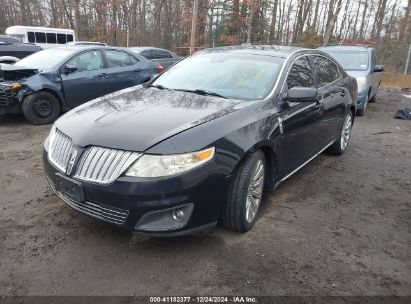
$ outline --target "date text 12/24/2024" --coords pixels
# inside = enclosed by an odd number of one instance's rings
[[[255,297],[235,296],[228,297],[226,296],[198,296],[194,297],[186,296],[162,296],[158,297],[150,297],[150,303],[259,303]]]

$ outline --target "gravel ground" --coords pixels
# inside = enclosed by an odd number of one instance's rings
[[[403,97],[399,91],[385,89],[381,91],[376,103],[368,106],[366,116],[356,118],[350,145],[346,154],[340,157],[321,155],[280,186],[276,191],[266,194],[260,216],[253,230],[246,234],[236,234],[217,227],[213,231],[180,238],[158,239],[131,235],[72,210],[61,202],[49,189],[42,170],[41,157],[42,143],[51,126],[32,126],[19,117],[0,117],[0,295],[229,295],[233,294],[258,295],[411,295],[411,173],[411,122],[393,119],[396,110],[411,105],[411,98]]]

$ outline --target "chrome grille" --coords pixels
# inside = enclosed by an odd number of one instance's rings
[[[50,185],[52,189],[57,195],[61,199],[68,205],[74,209],[83,213],[102,220],[115,224],[119,225],[123,225],[126,221],[129,215],[129,211],[124,209],[113,207],[108,205],[90,202],[89,201],[81,202],[76,201],[66,195],[62,193],[57,191],[53,182],[48,178],[47,178]]]
[[[59,130],[55,128],[54,134],[51,134],[52,138],[51,137],[50,150],[48,155],[51,163],[64,173],[66,170],[70,155],[73,147],[71,138],[66,135]]]
[[[118,178],[140,155],[139,153],[93,146],[91,146],[83,153],[76,171],[74,177],[81,180],[104,184],[109,184]]]

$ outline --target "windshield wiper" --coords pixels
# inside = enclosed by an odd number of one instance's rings
[[[162,90],[165,89],[169,89],[161,85],[149,85],[149,87],[154,87]]]
[[[212,91],[200,89],[191,90],[187,89],[174,89],[177,91],[181,91],[186,92],[193,93],[201,95],[214,96],[226,99],[228,99],[228,97],[222,95]]]

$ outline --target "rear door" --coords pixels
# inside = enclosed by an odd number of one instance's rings
[[[104,68],[103,63],[102,55],[100,50],[88,50],[76,55],[65,63],[68,65],[76,67],[77,71],[67,74],[61,74],[63,90],[67,106],[71,108],[75,107],[83,103],[106,94],[110,92],[110,80],[102,74]]]
[[[153,72],[153,68],[129,53],[121,50],[112,50],[108,49],[104,51],[106,64],[106,68],[105,73],[109,75],[111,86],[111,91],[113,92],[145,82],[149,80]]]
[[[322,110],[318,102],[294,102],[284,101],[282,104],[282,111],[280,121],[280,127],[282,124],[283,136],[283,144],[282,159],[281,164],[282,170],[281,174],[283,177],[289,174],[299,166],[309,159],[318,149],[319,142],[318,135],[318,122],[321,118],[322,114]],[[315,88],[315,81],[311,66],[307,56],[303,56],[295,59],[288,74],[283,94],[284,99],[289,89],[293,87],[310,87]]]
[[[342,76],[343,75],[338,66],[331,60],[325,56],[317,55],[313,55],[308,58],[310,58],[314,67],[318,91],[318,100],[322,113],[321,118],[318,123],[317,132],[318,144],[320,148],[330,143],[340,131],[341,124],[344,117],[346,108],[345,104],[345,100],[349,95],[348,89],[344,86],[345,82]]]

